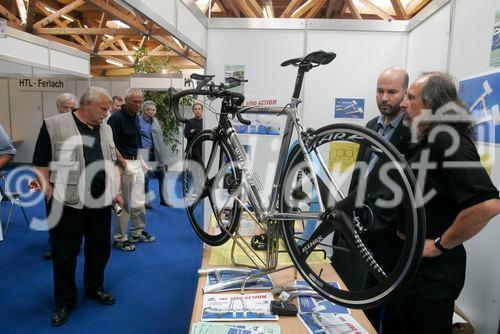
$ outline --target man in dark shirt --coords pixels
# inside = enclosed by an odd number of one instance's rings
[[[66,322],[77,301],[77,289],[75,285],[75,275],[77,256],[83,235],[85,239],[85,257],[84,282],[87,298],[96,300],[102,305],[111,305],[115,303],[115,298],[103,289],[104,270],[110,254],[110,243],[109,239],[111,218],[111,202],[107,196],[110,190],[106,187],[117,187],[112,190],[113,202],[123,205],[123,200],[120,195],[119,182],[115,177],[120,174],[115,170],[116,156],[112,142],[111,128],[102,123],[111,105],[111,98],[103,88],[90,87],[82,96],[80,103],[80,109],[69,114],[60,114],[44,121],[37,140],[33,157],[33,163],[48,204],[48,214],[49,236],[53,254],[54,290],[56,309],[52,315],[52,326],[60,326]],[[85,179],[78,178],[83,172]],[[107,141],[101,142],[102,137]]]
[[[109,117],[108,124],[112,127],[114,141],[119,152],[118,157],[119,165],[121,168],[121,177],[123,196],[126,204],[124,212],[120,215],[115,216],[114,242],[113,247],[120,250],[127,251],[134,251],[136,246],[131,243],[144,242],[154,242],[156,238],[144,230],[146,224],[144,187],[145,173],[148,169],[147,164],[142,160],[140,129],[138,114],[141,108],[143,99],[142,91],[136,88],[128,88],[125,94],[125,104],[123,104],[119,112],[114,113]],[[130,240],[127,234],[129,218],[132,222],[130,229]]]
[[[464,284],[466,259],[465,249],[462,244],[480,231],[493,218],[500,213],[500,202],[498,192],[480,162],[479,155],[470,135],[471,122],[466,111],[461,106],[454,81],[446,74],[432,71],[421,76],[411,85],[401,106],[407,113],[405,120],[414,130],[412,134],[417,140],[416,144],[408,150],[407,158],[416,174],[416,179],[424,181],[422,185],[426,217],[426,238],[421,262],[418,270],[408,289],[395,301],[394,305],[386,310],[389,321],[383,323],[383,333],[451,333],[452,319],[455,300],[459,295]]]
[[[194,113],[194,118],[189,119],[185,126],[184,135],[187,140],[187,147],[190,145],[196,135],[203,130],[203,105],[200,103],[195,103],[192,107],[193,115]],[[193,156],[195,161],[201,161],[202,157],[201,147],[193,148]]]

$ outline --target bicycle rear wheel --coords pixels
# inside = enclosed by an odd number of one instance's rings
[[[419,264],[425,238],[425,215],[420,196],[415,190],[415,180],[409,166],[393,145],[376,133],[363,127],[346,124],[333,124],[314,131],[310,150],[314,171],[308,167],[299,146],[295,146],[291,151],[282,178],[279,203],[281,212],[315,212],[323,214],[322,218],[303,221],[282,221],[283,235],[289,253],[297,269],[305,280],[319,293],[330,301],[352,308],[371,308],[386,303],[403,290],[412,278]],[[338,286],[331,284],[321,276],[333,267],[343,283]],[[317,176],[319,188],[319,194],[314,190],[312,172]],[[318,251],[326,253],[329,261],[318,259]],[[325,207],[320,206],[320,197]]]
[[[182,187],[186,210],[190,222],[197,235],[206,243],[212,246],[217,246],[226,242],[230,237],[228,233],[233,233],[238,225],[241,217],[242,208],[232,195],[239,197],[240,196],[238,187],[241,179],[241,175],[234,156],[227,143],[218,137],[214,131],[206,130],[197,135],[186,149],[182,180]],[[203,209],[206,205],[211,208],[211,215],[209,223],[205,223],[203,217]],[[204,152],[208,152],[208,156],[204,156]]]

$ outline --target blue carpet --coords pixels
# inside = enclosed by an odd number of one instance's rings
[[[124,252],[113,249],[105,274],[105,288],[114,294],[117,300],[114,306],[102,306],[93,301],[84,299],[83,282],[83,248],[78,258],[77,277],[77,285],[79,289],[79,300],[76,309],[66,324],[58,328],[51,328],[50,317],[53,309],[52,262],[41,259],[47,248],[47,232],[28,229],[19,207],[15,207],[11,224],[4,241],[0,242],[0,333],[114,333],[188,333],[197,282],[197,269],[201,266],[202,244],[190,226],[184,209],[167,208],[159,205],[159,200],[155,199],[153,203],[154,209],[147,210],[147,223],[146,230],[157,238],[156,242],[149,244],[138,244],[135,252]],[[34,217],[44,218],[44,207],[39,204],[25,209],[29,219]],[[5,224],[8,211],[8,203],[2,202],[2,220]],[[150,186],[157,194],[158,188],[157,181],[153,179]],[[178,182],[178,178],[171,177],[168,182]]]

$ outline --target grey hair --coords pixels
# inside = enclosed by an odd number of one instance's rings
[[[138,89],[139,88],[129,87],[125,92],[125,98],[130,97],[130,96],[135,94],[141,96],[142,98],[143,94],[142,90]]]
[[[66,92],[59,95],[56,100],[56,104],[59,109],[65,101],[71,100],[77,102],[77,99],[73,94],[69,93]]]
[[[457,120],[451,121],[450,115],[458,115],[462,113],[466,115],[470,115],[470,111],[468,110],[467,106],[459,97],[455,78],[447,73],[434,71],[432,72],[424,72],[420,77],[426,78],[421,90],[421,98],[423,103],[426,108],[431,110],[432,114],[435,115],[438,111],[449,119],[448,122],[446,117],[438,122],[430,123],[430,128],[431,128],[437,125],[436,123],[446,124],[461,130],[470,135],[472,134],[472,122],[470,118],[464,117],[458,121]]]
[[[109,103],[112,103],[112,99],[109,93],[104,89],[100,87],[89,87],[83,94],[80,99],[80,106],[82,106],[94,103],[98,103],[100,98],[103,96],[107,99]]]
[[[145,101],[142,105],[142,110],[144,111],[152,107],[156,107],[156,103],[150,100]]]

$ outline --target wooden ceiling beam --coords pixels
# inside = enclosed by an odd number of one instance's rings
[[[136,51],[124,51],[108,50],[98,51],[97,55],[105,57],[106,56],[134,56],[135,52]],[[154,49],[150,51],[148,51],[148,56],[158,56],[162,57],[169,56],[177,56],[177,53],[170,51],[155,51]]]
[[[402,5],[401,1],[399,0],[391,0],[391,3],[394,9],[398,19],[406,20],[407,19],[407,15],[406,11]]]
[[[11,11],[4,7],[0,4],[0,14],[4,17],[9,21],[13,22],[16,25],[21,26],[21,20],[18,19],[16,15],[12,14]]]
[[[233,12],[236,17],[240,17],[241,15],[240,11],[235,4],[233,0],[221,0],[225,5],[226,7],[230,8],[232,12]]]
[[[428,4],[431,0],[410,0],[407,4],[405,8],[406,12],[409,18],[415,14]]]
[[[127,28],[66,28],[34,28],[33,30],[36,34],[40,34],[47,35],[45,34],[56,35],[101,35],[105,34],[112,35],[137,35],[137,31],[135,29]]]
[[[23,0],[15,0],[16,4],[17,4],[17,8],[20,20],[23,24],[25,24],[27,20],[27,11]]]
[[[27,11],[27,15],[26,30],[27,32],[32,33],[33,24],[34,24],[36,15],[35,10],[36,6],[35,5],[36,0],[29,0]]]
[[[117,8],[107,3],[103,0],[86,0],[90,2],[114,17],[131,27],[134,28],[140,32],[146,34],[148,32],[144,25],[138,21],[136,19],[132,14],[125,13]]]
[[[35,29],[42,28],[55,20],[79,7],[85,3],[85,0],[77,0],[72,2],[68,5],[58,10],[41,20],[33,24],[33,29]]]
[[[358,0],[374,13],[381,18],[385,20],[391,21],[393,19],[392,16],[391,16],[381,8],[374,4],[369,0]]]
[[[290,18],[300,18],[316,4],[316,0],[308,0],[303,4],[291,14]]]
[[[45,35],[44,38],[49,40],[54,41],[79,50],[88,53],[92,52],[91,51],[90,49],[82,45],[63,39],[53,35]]]
[[[262,7],[258,4],[256,0],[246,0],[246,1],[249,5],[252,10],[253,10],[257,17],[262,18],[263,16],[263,11]]]
[[[357,19],[362,20],[362,18],[358,10],[354,4],[352,0],[345,0],[347,7],[351,13],[352,16]]]
[[[95,53],[98,52],[99,48],[100,45],[102,41],[103,35],[97,35],[95,38],[92,49],[94,54]],[[107,13],[105,12],[103,12],[99,21],[99,25],[98,28],[102,28],[105,24],[107,17]]]
[[[234,1],[238,3],[239,8],[246,17],[253,18],[257,16],[246,2],[245,0],[236,0]]]
[[[306,18],[314,18],[323,6],[325,4],[326,0],[317,0],[316,4],[308,11],[305,17]]]
[[[287,6],[280,16],[280,18],[285,18],[290,17],[291,13],[296,9],[303,0],[292,0]]]
[[[328,18],[330,18],[332,14],[334,7],[334,5],[336,0],[329,0],[329,3],[327,8],[325,17]]]

